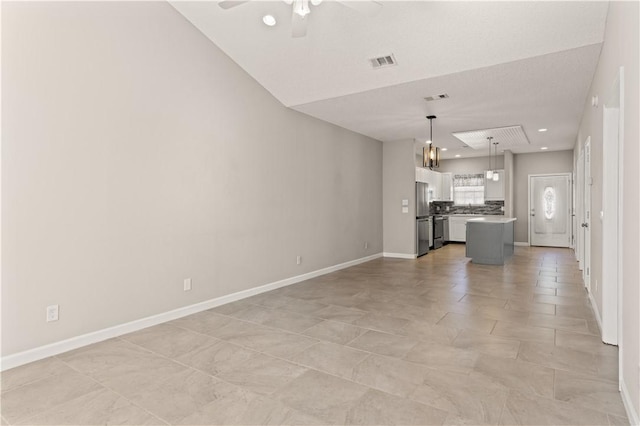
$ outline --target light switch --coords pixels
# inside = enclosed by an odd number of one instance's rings
[[[407,207],[402,207],[402,213],[407,213],[409,212],[409,208]]]
[[[409,200],[407,199],[403,199],[402,202],[402,206],[408,206],[409,204]]]

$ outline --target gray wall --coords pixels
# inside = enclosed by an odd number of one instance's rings
[[[436,171],[443,172],[447,172],[463,174],[468,173],[482,173],[489,169],[489,156],[485,157],[477,157],[461,158],[445,160],[441,160],[439,169]],[[497,163],[495,157],[492,158],[492,169],[504,169],[504,155],[497,156]]]
[[[409,256],[416,254],[415,239],[415,222],[416,218],[415,191],[414,140],[387,142],[383,144],[383,208],[384,232],[384,253]],[[409,199],[409,206],[408,213],[402,213],[402,199]]]
[[[575,150],[577,156],[586,138],[591,136],[591,171],[593,180],[591,200],[592,217],[591,224],[592,235],[591,256],[592,283],[602,282],[602,222],[596,219],[603,208],[602,199],[603,167],[602,163],[603,143],[603,118],[602,105],[608,99],[620,66],[624,66],[624,129],[622,201],[623,209],[623,222],[621,226],[622,256],[622,279],[620,286],[622,293],[622,360],[621,364],[623,393],[627,396],[637,417],[640,407],[640,378],[638,371],[640,364],[640,315],[638,309],[640,302],[640,251],[638,243],[640,239],[640,138],[638,120],[640,115],[639,102],[639,63],[640,41],[639,2],[610,2],[603,47],[597,69],[583,111],[582,120]],[[597,292],[592,284],[593,296],[602,313],[602,296],[601,287]],[[599,96],[601,107],[595,109],[591,105],[591,96]]]
[[[573,151],[569,150],[565,151],[545,152],[514,155],[514,214],[517,219],[515,225],[515,242],[529,242],[528,227],[529,217],[528,204],[528,175],[533,174],[564,173],[569,173],[573,172]]]
[[[162,2],[74,3],[4,3],[2,7],[2,352],[3,356],[347,261],[382,252],[382,143],[285,108],[170,6]],[[44,323],[46,305],[60,304],[60,321]],[[194,290],[184,293],[182,281],[190,276]],[[302,255],[302,265],[296,265],[296,255]]]

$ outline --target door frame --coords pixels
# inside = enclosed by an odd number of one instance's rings
[[[531,179],[537,177],[563,176],[568,178],[568,186],[567,203],[568,207],[567,216],[567,227],[568,239],[566,248],[570,248],[572,237],[572,226],[571,213],[573,209],[572,202],[572,172],[563,172],[561,173],[530,174],[528,176],[528,212],[527,216],[528,228],[528,234],[529,246],[532,246],[532,236],[531,232],[532,228],[531,223],[531,189],[532,191],[531,183]]]
[[[602,194],[603,216],[601,216],[603,231],[602,266],[602,338],[603,342],[620,346],[622,319],[622,276],[623,272],[622,263],[622,230],[623,208],[622,204],[623,176],[623,139],[624,135],[623,86],[624,68],[620,67],[618,75],[612,86],[609,100],[603,106],[603,144],[606,148],[603,152],[603,183]]]

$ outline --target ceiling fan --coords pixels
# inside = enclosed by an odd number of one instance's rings
[[[309,5],[316,6],[320,5],[323,0],[282,0],[287,4],[292,6],[292,37],[304,37],[307,32],[307,27],[308,21],[306,18],[311,11]],[[373,0],[358,0],[352,1],[334,0],[334,1],[359,12],[369,15],[375,14],[382,6],[380,2]],[[229,9],[253,0],[222,0],[217,4],[224,9]]]

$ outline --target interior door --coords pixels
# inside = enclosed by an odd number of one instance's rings
[[[530,244],[534,246],[569,247],[571,230],[570,219],[571,206],[570,189],[570,174],[555,174],[551,175],[531,175],[529,184],[530,210]]]
[[[583,210],[583,222],[581,226],[583,230],[584,253],[583,278],[585,286],[591,293],[591,272],[590,268],[591,248],[591,189],[592,181],[591,174],[590,141],[590,137],[585,144],[584,155],[584,180],[583,201],[584,205]]]
[[[581,149],[577,162],[576,203],[576,254],[579,264],[579,268],[582,272],[584,269],[584,229],[581,224],[584,223],[584,183],[585,179],[584,174],[584,149]]]

